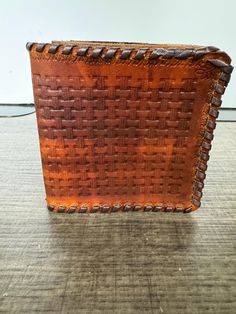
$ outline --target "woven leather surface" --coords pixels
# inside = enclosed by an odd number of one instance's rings
[[[49,208],[58,211],[91,211],[140,210],[191,211],[199,207],[209,152],[218,108],[221,103],[220,98],[228,81],[231,70],[229,57],[221,51],[208,49],[198,58],[193,58],[194,49],[189,55],[189,48],[179,51],[180,58],[174,57],[173,49],[166,49],[166,55],[157,56],[155,50],[142,48],[138,50],[125,48],[115,51],[108,47],[93,48],[92,43],[89,47],[33,44],[30,49],[33,83],[41,151],[44,180]],[[109,53],[113,55],[108,59]]]

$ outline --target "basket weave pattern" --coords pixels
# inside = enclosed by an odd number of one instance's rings
[[[132,59],[130,50],[128,58],[121,59],[124,50],[120,52],[120,58],[101,59],[101,49],[97,57],[78,57],[78,51],[72,46],[59,48],[51,55],[52,45],[40,50],[37,44],[30,46],[31,54],[32,74],[44,178],[48,206],[51,210],[69,212],[132,210],[158,210],[187,212],[199,208],[207,162],[208,157],[216,115],[214,111],[219,105],[221,95],[227,82],[221,79],[223,66],[216,65],[201,58],[194,61],[183,58],[178,60],[174,58],[149,58],[138,60]],[[97,47],[90,52],[95,55]],[[231,67],[227,63],[224,69]]]

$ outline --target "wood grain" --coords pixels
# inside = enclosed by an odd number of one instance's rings
[[[35,115],[25,117],[0,120],[0,202],[1,206],[0,235],[0,313],[182,313],[212,313],[227,314],[236,312],[236,264],[235,259],[236,221],[236,123],[219,123],[216,132],[207,177],[202,206],[197,212],[186,214],[139,212],[104,214],[57,214],[48,212],[44,202],[45,195],[42,176]]]

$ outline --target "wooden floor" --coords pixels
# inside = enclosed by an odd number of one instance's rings
[[[76,214],[72,215],[49,213],[45,206],[43,181],[41,170],[35,115],[16,118],[0,119],[0,238],[0,313],[164,313],[171,314],[200,313],[225,314],[236,313],[236,150],[236,123],[219,123],[215,135],[201,209],[191,214],[155,213]]]

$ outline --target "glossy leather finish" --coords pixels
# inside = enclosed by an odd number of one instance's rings
[[[45,186],[49,210],[61,212],[116,211],[142,210],[188,212],[197,209],[200,204],[215,122],[221,102],[221,97],[228,83],[233,68],[227,54],[214,47],[185,46],[181,45],[160,45],[129,43],[88,42],[71,42],[54,42],[50,44],[27,43],[30,52],[33,84]]]

